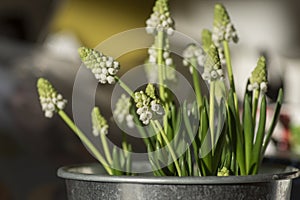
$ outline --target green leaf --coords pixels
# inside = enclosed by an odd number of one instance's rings
[[[263,145],[263,148],[262,155],[264,155],[266,149],[269,143],[273,132],[275,128],[279,117],[282,104],[283,100],[283,92],[281,88],[280,90],[277,99],[276,107],[275,108],[274,113],[270,127],[267,133],[265,141]]]
[[[255,174],[257,173],[261,162],[261,150],[263,142],[265,135],[266,116],[266,97],[264,94],[261,101],[260,111],[260,115],[258,129],[256,134],[256,138],[253,151],[253,156],[252,158],[254,166],[253,171],[252,173]]]
[[[244,115],[244,119],[243,124],[245,139],[245,148],[246,166],[246,173],[249,173],[250,167],[252,163],[251,162],[253,146],[254,130],[252,118],[252,115],[250,103],[248,99],[248,96],[246,96],[245,100]]]
[[[239,118],[239,116],[237,116],[237,112],[238,113],[235,108],[234,98],[234,94],[232,90],[229,92],[229,96],[227,102],[227,116],[229,132],[229,136],[231,137],[233,149],[235,149],[236,160],[237,162],[236,175],[240,175],[238,174],[244,175],[246,174],[245,163],[245,152],[244,143],[245,145],[244,138],[244,133],[243,135],[240,129]]]
[[[186,166],[186,160],[184,154],[182,154],[184,155],[179,158],[179,163],[181,171],[181,175],[184,176],[188,176],[188,174]]]
[[[188,147],[186,153],[185,157],[186,157],[187,164],[188,168],[188,175],[191,176],[193,175],[193,166],[192,157],[190,149],[190,147]],[[185,145],[188,146],[188,144]]]
[[[131,170],[132,164],[131,157],[131,153],[127,152],[129,153],[126,153],[126,161],[125,166],[126,164],[125,168],[127,172],[127,175],[131,175]],[[130,145],[128,145],[128,151],[132,152],[132,146]]]

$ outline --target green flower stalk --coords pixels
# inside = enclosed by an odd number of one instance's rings
[[[65,100],[61,94],[58,94],[54,87],[53,87],[49,81],[43,78],[39,78],[37,84],[38,91],[39,95],[40,102],[42,107],[42,109],[45,113],[45,117],[50,118],[52,118],[54,113],[55,112],[56,112],[59,110],[63,110],[67,102],[67,100]]]

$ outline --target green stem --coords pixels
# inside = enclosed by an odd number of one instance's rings
[[[215,83],[216,82],[212,81],[210,83],[210,95],[209,112],[209,122],[211,138],[212,151],[212,155],[214,155],[214,146],[215,142],[214,139],[215,141],[214,132],[214,114],[215,98]]]
[[[232,69],[231,59],[230,50],[229,46],[228,41],[224,40],[223,43],[224,51],[226,62],[227,69],[229,81],[230,87],[232,90],[234,94],[234,101],[237,112],[237,116],[239,116],[239,112],[238,100],[235,89],[234,77]]]
[[[194,58],[191,60],[192,70],[193,68],[192,72],[194,88],[195,88],[196,98],[198,104],[198,108],[202,106],[203,105],[202,96],[201,88],[200,86],[198,73],[197,66],[197,62],[196,58]]]
[[[59,110],[58,113],[60,116],[65,122],[74,132],[88,148],[97,159],[103,166],[108,173],[109,175],[113,175],[111,168],[110,168],[105,160],[96,148],[91,142],[81,131],[73,122],[67,115],[63,110]]]
[[[122,80],[118,77],[116,76],[114,77],[116,80],[125,91],[131,96],[133,96],[133,92]]]
[[[107,143],[106,136],[105,134],[100,134],[101,140],[103,147],[106,158],[109,164],[112,165],[113,163],[109,150]]]
[[[252,92],[254,93],[254,98],[252,110],[252,115],[253,121],[255,124],[256,116],[257,108],[259,96],[259,92],[260,93],[258,89],[256,89]]]
[[[157,57],[158,73],[159,85],[159,89],[160,97],[163,102],[165,101],[165,96],[164,79],[164,69],[163,56],[164,38],[164,33],[163,31],[159,31],[157,35]]]
[[[147,147],[149,147],[151,150],[152,152],[155,148],[155,144],[153,144],[151,140],[149,138],[147,133],[144,129],[139,119],[138,118],[137,114],[134,112],[132,112],[135,120],[135,124],[136,122],[137,124],[136,126],[139,132],[140,133],[143,140]]]
[[[170,152],[172,158],[174,162],[178,175],[179,176],[181,176],[181,170],[178,162],[177,159],[176,155],[172,147],[171,146],[169,141],[162,128],[160,124],[156,119],[155,122],[151,121],[152,124],[153,122],[153,126],[158,128],[159,132],[162,137],[162,138],[165,142]]]

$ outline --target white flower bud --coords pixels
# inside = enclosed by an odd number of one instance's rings
[[[218,77],[218,73],[214,70],[212,71],[211,72],[211,76],[214,80],[215,79]]]
[[[143,113],[143,107],[139,108],[138,108],[136,112],[139,116],[140,115]]]
[[[166,65],[169,66],[173,64],[173,60],[171,58],[167,58],[165,61]]]
[[[110,75],[115,75],[117,72],[118,71],[114,68],[110,68],[109,67],[108,72]]]
[[[155,63],[156,62],[156,58],[154,56],[150,55],[149,58],[149,62],[151,63]]]
[[[259,89],[259,86],[257,82],[256,82],[252,84],[253,90],[255,89]]]
[[[163,56],[166,60],[170,55],[169,52],[165,51],[163,54]]]
[[[183,59],[183,65],[185,66],[189,66],[189,62],[185,59]]]
[[[260,88],[263,93],[266,93],[267,91],[267,83],[266,82],[262,82],[260,85]]]
[[[151,103],[151,110],[155,112],[157,112],[159,109],[159,105],[157,104],[153,101]],[[153,102],[155,103],[152,103]]]
[[[115,82],[115,80],[113,76],[109,76],[108,75],[107,80],[109,84],[114,84]]]
[[[66,102],[64,101],[61,101],[57,102],[57,107],[62,110],[63,109],[64,109]]]
[[[113,62],[113,66],[115,69],[119,69],[119,62],[115,61]]]
[[[106,61],[106,67],[108,68],[112,67],[112,61],[108,60],[110,61]]]
[[[102,68],[102,74],[107,75],[108,73],[108,72],[107,68]]]
[[[205,80],[210,80],[210,76],[211,77],[209,72],[205,72],[202,74],[202,78]]]
[[[45,113],[45,117],[48,118],[52,118],[53,116],[53,111],[46,110]]]
[[[149,119],[142,121],[144,125],[148,125],[150,121]]]
[[[55,107],[53,103],[49,103],[47,106],[47,110],[52,111],[56,110],[55,109]]]
[[[167,29],[167,34],[171,36],[172,34],[173,36],[174,30],[174,29],[170,27]]]
[[[144,113],[141,113],[139,119],[142,121],[144,121],[148,119],[147,116],[146,112],[142,112]]]

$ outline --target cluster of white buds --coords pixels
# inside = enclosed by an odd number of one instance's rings
[[[160,102],[158,98],[156,97],[155,93],[155,89],[153,85],[152,84],[148,84],[145,92],[143,91],[135,92],[134,95],[134,100],[136,104],[137,111],[135,112],[139,115],[139,119],[144,125],[148,125],[155,114],[159,115],[163,115],[163,109],[161,105],[159,104]]]
[[[225,40],[229,42],[229,41],[238,42],[238,36],[236,30],[231,22],[230,18],[225,8],[222,4],[217,4],[215,5],[214,14],[214,24],[212,34],[212,40],[215,45],[218,49],[219,56],[222,64],[226,63],[226,62],[222,45],[222,42]]]
[[[125,94],[122,94],[118,101],[117,100],[116,106],[113,112],[114,116],[116,116],[116,118],[119,123],[124,123],[122,122],[126,121],[126,125],[130,128],[133,128],[134,126],[133,116],[129,113],[131,105],[130,99],[128,96],[127,98]]]
[[[157,63],[158,49],[156,49],[155,45],[152,45],[148,50],[149,57],[148,62],[154,64],[156,64]],[[168,49],[168,46],[166,46],[166,48],[162,50],[164,61],[165,65],[168,66],[172,66],[173,64],[173,60],[170,56],[170,53]]]
[[[221,47],[222,40],[223,41],[225,40],[230,41],[234,41],[234,42],[238,41],[237,37],[238,39],[237,33],[232,23],[230,22],[225,26],[220,25],[218,26],[214,26],[213,29],[212,35],[212,39],[214,43],[217,47]]]
[[[45,117],[50,118],[52,118],[54,113],[54,112],[64,109],[67,102],[68,101],[64,99],[62,95],[57,93],[57,92],[49,81],[43,78],[39,78],[37,82],[37,87],[39,95],[40,102],[42,107],[42,109],[44,112]]]
[[[174,20],[170,17],[170,13],[168,9],[167,0],[157,0],[155,5],[153,9],[153,12],[150,17],[146,22],[146,30],[148,34],[152,34],[156,35],[158,31],[165,31],[168,35],[172,35],[174,32]]]
[[[193,61],[194,59],[199,66],[203,66],[204,64],[204,58],[205,58],[203,50],[198,46],[194,45],[196,44],[191,44],[187,46],[187,47],[183,52],[183,57],[184,57],[183,61],[183,65],[185,66],[189,66],[190,73],[192,74],[193,72],[193,68],[197,68],[197,66],[193,66]]]
[[[205,59],[204,68],[204,72],[202,75],[202,77],[203,79],[208,81],[223,80],[224,76],[223,69],[222,69],[220,60],[217,48],[213,45],[212,44],[208,51]]]
[[[158,49],[154,46],[156,45],[152,45],[148,50],[149,57],[146,65],[147,75],[149,82],[156,82],[158,78],[158,67],[157,63],[158,59]],[[163,59],[163,63],[166,67],[166,78],[169,80],[175,80],[176,77],[175,72],[176,71],[172,70],[169,69],[174,67],[174,63],[169,50],[169,45],[167,41],[165,41],[165,47],[162,51]]]
[[[108,132],[108,129],[109,127],[105,118],[102,116],[98,107],[94,107],[91,114],[92,120],[93,134],[94,136],[98,136],[104,134],[105,136]]]
[[[257,63],[257,65],[253,71],[250,78],[250,82],[247,88],[250,91],[256,90],[260,90],[261,92],[266,93],[267,91],[267,76],[266,61],[264,57],[262,57],[264,56],[260,57]]]
[[[116,61],[111,57],[104,55],[100,52],[96,51],[96,50],[84,47],[80,47],[78,50],[80,57],[82,61],[86,66],[86,67],[90,69],[95,76],[95,77],[100,83],[104,84],[108,83],[110,84],[114,84],[115,82],[115,76],[119,70],[120,67],[119,62]]]

